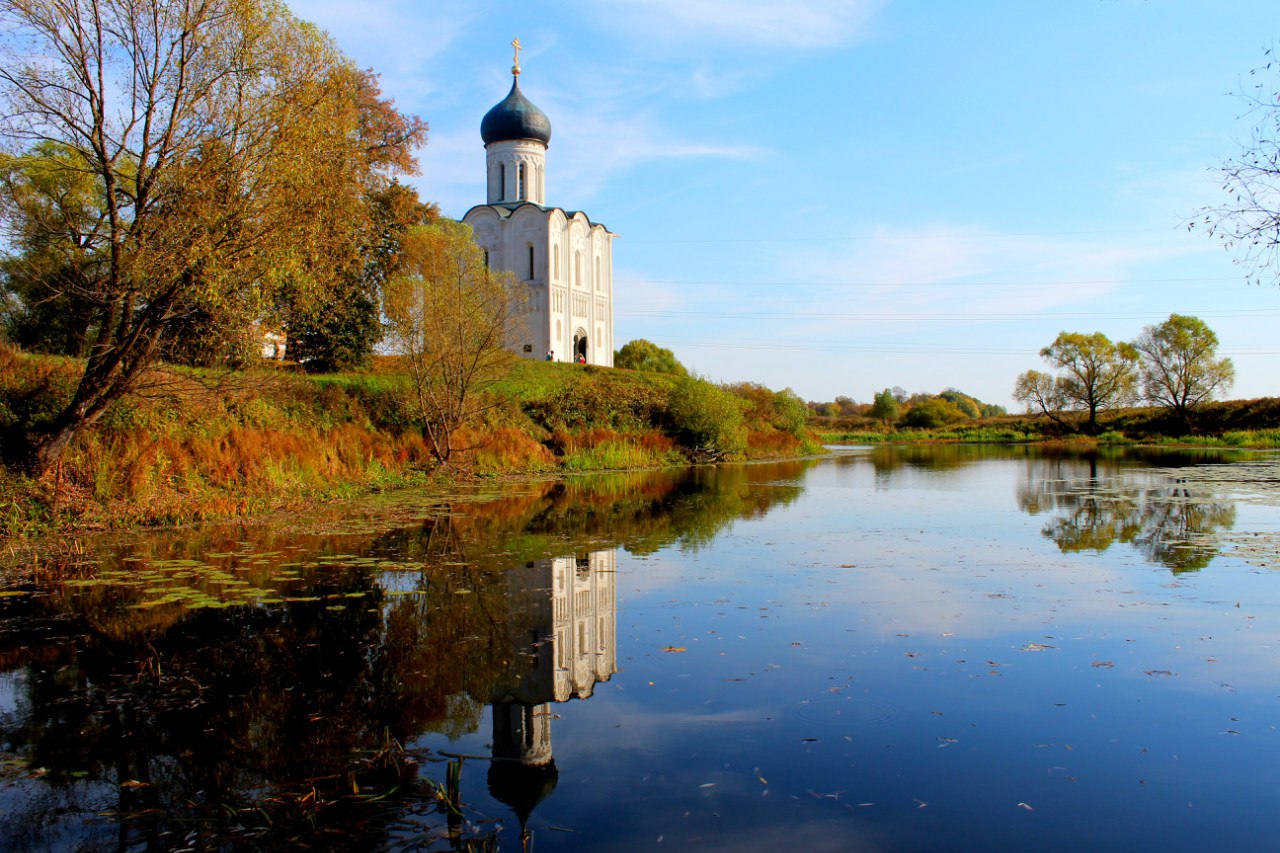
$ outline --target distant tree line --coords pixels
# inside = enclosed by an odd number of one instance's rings
[[[898,385],[876,393],[870,403],[859,403],[847,396],[837,396],[833,402],[808,402],[809,412],[815,416],[829,418],[858,418],[877,422],[886,427],[895,426],[932,429],[967,420],[1001,416],[1007,413],[1003,406],[986,403],[955,388],[949,388],[937,394],[923,392],[910,394]]]

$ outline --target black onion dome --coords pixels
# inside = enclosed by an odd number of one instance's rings
[[[545,114],[525,97],[518,87],[518,80],[514,80],[510,93],[484,116],[481,125],[481,135],[486,146],[492,142],[522,139],[534,139],[548,145],[551,137],[551,125]]]

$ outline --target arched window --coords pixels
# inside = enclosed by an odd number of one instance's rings
[[[490,258],[489,251],[485,249],[484,254],[484,263],[487,270],[490,266]]]
[[[581,255],[580,251],[575,251],[574,276],[574,284],[579,287],[582,286],[581,275]]]
[[[517,196],[519,200],[526,200],[526,164],[520,163],[517,170]]]
[[[560,262],[559,264],[560,257],[559,248],[557,244],[553,249],[554,260],[553,277],[556,281],[560,280]]]
[[[528,247],[528,273],[527,277],[529,280],[533,280],[535,276],[535,249],[531,243]]]

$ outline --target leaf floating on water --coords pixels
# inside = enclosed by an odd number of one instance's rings
[[[120,788],[142,788],[151,787],[150,783],[148,783],[131,779],[120,783]]]
[[[1055,647],[1051,645],[1034,642],[1026,644],[1022,649],[1022,651],[1029,652],[1035,652],[1054,649]]]
[[[1145,674],[1152,677],[1173,677],[1173,672],[1166,670],[1150,670],[1145,672]]]
[[[663,650],[663,652],[672,653],[682,653],[688,650],[684,647],[667,646]]]
[[[1024,802],[1017,803],[1017,807],[1024,809],[1028,811],[1034,811],[1033,807],[1028,804]]]
[[[1091,667],[1096,668],[1114,668],[1114,663],[1110,661],[1096,660],[1091,663]]]

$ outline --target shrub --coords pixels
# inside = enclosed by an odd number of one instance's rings
[[[614,366],[618,368],[667,373],[679,375],[685,375],[687,371],[670,350],[659,346],[645,339],[636,339],[629,342],[615,353]]]
[[[672,427],[680,441],[691,450],[695,459],[716,460],[739,454],[746,448],[746,432],[743,421],[742,405],[737,396],[722,388],[696,376],[683,376],[672,389],[669,409]]]

